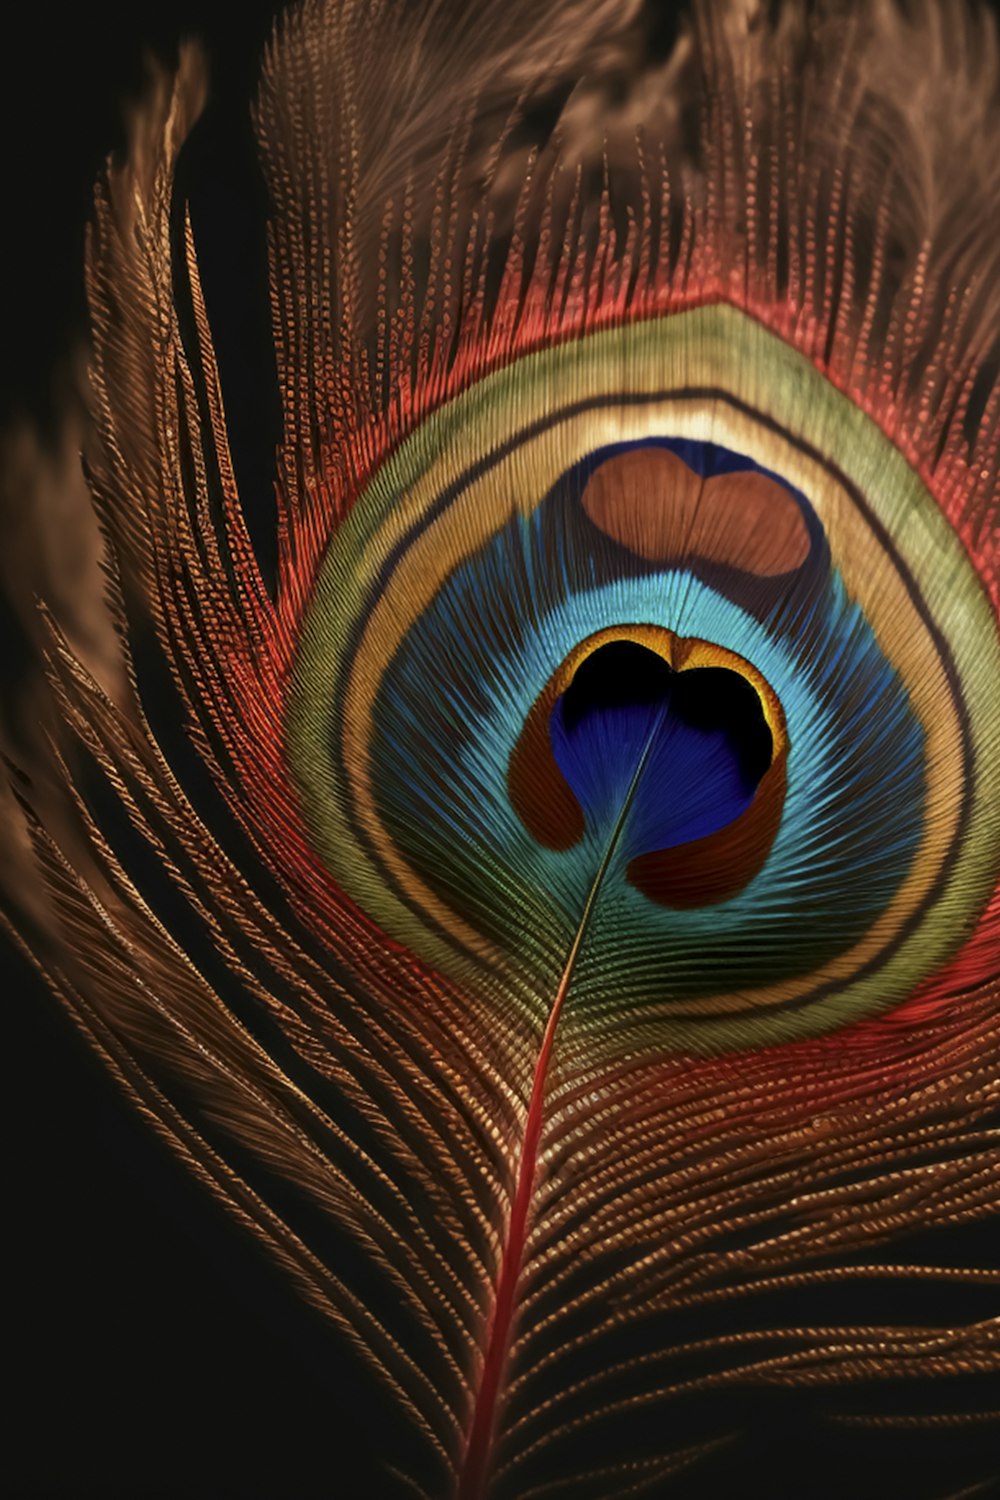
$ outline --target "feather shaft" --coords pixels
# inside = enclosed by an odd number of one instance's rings
[[[493,1317],[458,1490],[458,1500],[481,1500],[487,1481],[498,1412],[498,1400],[503,1383],[515,1315],[534,1194],[539,1150],[544,1123],[548,1075],[558,1027],[578,957],[605,877],[624,828],[638,788],[667,713],[665,704],[654,718],[618,812],[589,892],[555,995],[538,1054],[520,1154],[516,1188],[503,1257],[497,1281]]]

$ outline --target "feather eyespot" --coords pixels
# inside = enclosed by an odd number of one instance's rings
[[[659,1016],[665,1045],[702,1052],[816,1034],[893,1007],[954,951],[994,876],[992,854],[961,836],[955,774],[981,799],[1000,775],[996,741],[987,615],[973,571],[929,496],[874,424],[790,350],[731,309],[711,308],[593,338],[594,349],[553,350],[471,389],[408,440],[332,537],[303,632],[291,697],[288,745],[314,835],[338,878],[383,927],[457,979],[485,973],[505,987],[553,988],[589,889],[607,859],[573,989],[581,1015],[617,996],[648,1028]],[[637,702],[569,730],[565,712],[585,661],[619,638],[680,669],[674,714]],[[773,733],[773,753],[751,785],[743,780],[739,746],[722,724],[732,668]],[[718,672],[715,738],[686,723],[681,705],[694,669]],[[734,371],[749,358],[774,368],[776,391],[753,409],[733,389]],[[810,437],[842,424],[844,451],[829,456]],[[490,445],[475,451],[476,413],[490,411]],[[690,824],[670,820],[680,778]],[[983,636],[970,639],[967,620],[982,611]],[[625,388],[602,372],[633,372]]]

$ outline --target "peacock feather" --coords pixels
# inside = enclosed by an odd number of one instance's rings
[[[87,265],[93,336],[88,476],[107,547],[107,608],[121,642],[125,685],[108,693],[45,612],[54,729],[45,766],[15,779],[30,840],[36,905],[9,903],[21,942],[135,1106],[377,1376],[407,1459],[386,1472],[385,1491],[469,1500],[664,1494],[741,1435],[727,1391],[839,1392],[841,1420],[863,1422],[874,1382],[899,1392],[889,1424],[917,1421],[907,1391],[933,1382],[939,1421],[977,1421],[1000,1360],[996,1267],[913,1253],[926,1231],[988,1219],[1000,1206],[996,1113],[1000,1083],[1000,303],[998,42],[990,17],[955,3],[696,4],[670,56],[642,67],[638,7],[623,0],[450,6],[394,0],[307,0],[277,25],[254,117],[268,193],[273,336],[282,400],[275,581],[239,496],[192,217],[174,190],[178,154],[204,100],[204,68],[193,50],[155,91],[129,154],[98,186]]]

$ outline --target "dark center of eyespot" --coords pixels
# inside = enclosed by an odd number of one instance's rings
[[[756,787],[772,762],[774,744],[757,691],[739,672],[720,667],[699,667],[676,672],[659,654],[636,642],[619,640],[600,647],[582,662],[558,704],[562,733],[571,738],[598,717],[604,720],[605,735],[618,719],[622,728],[662,713],[691,746],[720,741],[750,793]]]
[[[762,869],[781,822],[786,782],[784,741],[776,742],[759,685],[735,668],[709,664],[672,667],[664,654],[633,638],[618,636],[593,649],[579,661],[562,692],[537,699],[511,755],[507,781],[512,804],[531,835],[546,849],[569,852],[589,833],[599,842],[610,837],[625,812],[619,848],[626,861],[628,882],[657,905],[688,909],[728,900]]]

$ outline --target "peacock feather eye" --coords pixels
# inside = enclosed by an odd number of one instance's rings
[[[588,1028],[609,1052],[634,1047],[636,1026],[671,1052],[703,1053],[820,1034],[895,1006],[954,954],[997,881],[992,815],[1000,790],[1000,658],[993,616],[975,569],[931,494],[872,419],[802,357],[740,310],[713,305],[604,332],[520,359],[439,407],[373,475],[327,549],[301,629],[288,708],[288,752],[312,836],[338,882],[386,931],[460,983],[498,985],[534,1015],[555,989],[587,909],[565,1026]]]
[[[8,902],[23,945],[136,1107],[285,1273],[379,1387],[386,1467],[354,1492],[462,1500],[766,1494],[770,1500],[867,1494],[899,1440],[925,1500],[980,1492],[998,1361],[996,1257],[981,1248],[1000,1208],[1000,532],[1000,51],[990,15],[959,3],[694,1],[670,51],[643,6],[507,0],[457,7],[392,0],[310,0],[283,16],[264,64],[255,118],[269,201],[270,295],[284,434],[276,460],[276,579],[243,504],[199,260],[200,225],[177,194],[177,156],[205,95],[196,54],[156,87],[130,158],[98,185],[88,259],[94,342],[88,475],[108,548],[106,610],[125,654],[122,691],[104,692],[46,611],[52,728],[34,785],[17,783],[30,857]],[[950,1444],[940,1488],[920,1456],[931,1440]]]

